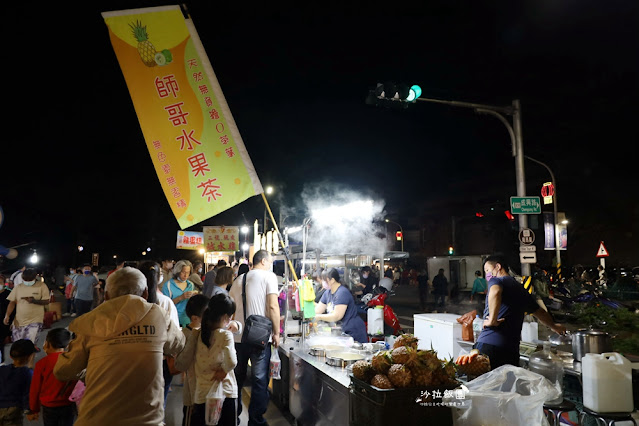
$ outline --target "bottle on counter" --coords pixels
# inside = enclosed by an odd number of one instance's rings
[[[483,328],[483,321],[479,315],[479,313],[473,321],[473,327],[474,341],[477,342],[477,340]]]
[[[559,405],[563,400],[563,382],[564,370],[562,361],[558,356],[552,353],[550,349],[551,343],[548,341],[543,342],[543,350],[532,353],[529,358],[529,370],[545,377],[549,380],[560,393],[560,396],[556,399],[545,401],[546,404],[553,405]]]

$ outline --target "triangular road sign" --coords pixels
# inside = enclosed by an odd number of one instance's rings
[[[596,257],[600,258],[603,257],[608,257],[609,255],[609,254],[604,245],[602,240],[602,242],[600,244]]]

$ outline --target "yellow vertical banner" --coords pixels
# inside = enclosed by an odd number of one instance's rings
[[[102,13],[109,32],[111,42],[127,84],[146,143],[162,188],[181,229],[194,225],[238,204],[252,196],[262,193],[263,189],[192,21],[185,18],[179,6],[166,6],[153,8],[126,10]]]

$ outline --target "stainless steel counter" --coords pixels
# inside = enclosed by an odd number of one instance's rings
[[[311,355],[297,342],[290,339],[280,346],[280,354],[286,356],[289,362],[289,411],[295,418],[298,424],[305,426],[314,425],[339,425],[347,426],[349,422],[349,393],[350,379],[345,368],[332,367],[327,364],[325,357],[316,357]]]
[[[310,355],[307,350],[303,349],[298,342],[288,340],[285,344],[281,345],[286,355],[290,358],[292,352],[298,359],[302,360],[311,366],[317,369],[337,382],[345,388],[350,387],[350,379],[345,368],[334,367],[326,364],[326,357],[319,357]]]

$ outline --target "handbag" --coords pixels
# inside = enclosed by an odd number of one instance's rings
[[[260,315],[250,315],[247,319],[246,314],[246,278],[247,274],[245,273],[243,278],[242,289],[242,296],[244,315],[244,328],[242,336],[241,343],[246,344],[255,348],[263,350],[269,342],[270,337],[272,333],[272,322],[270,318]]]

